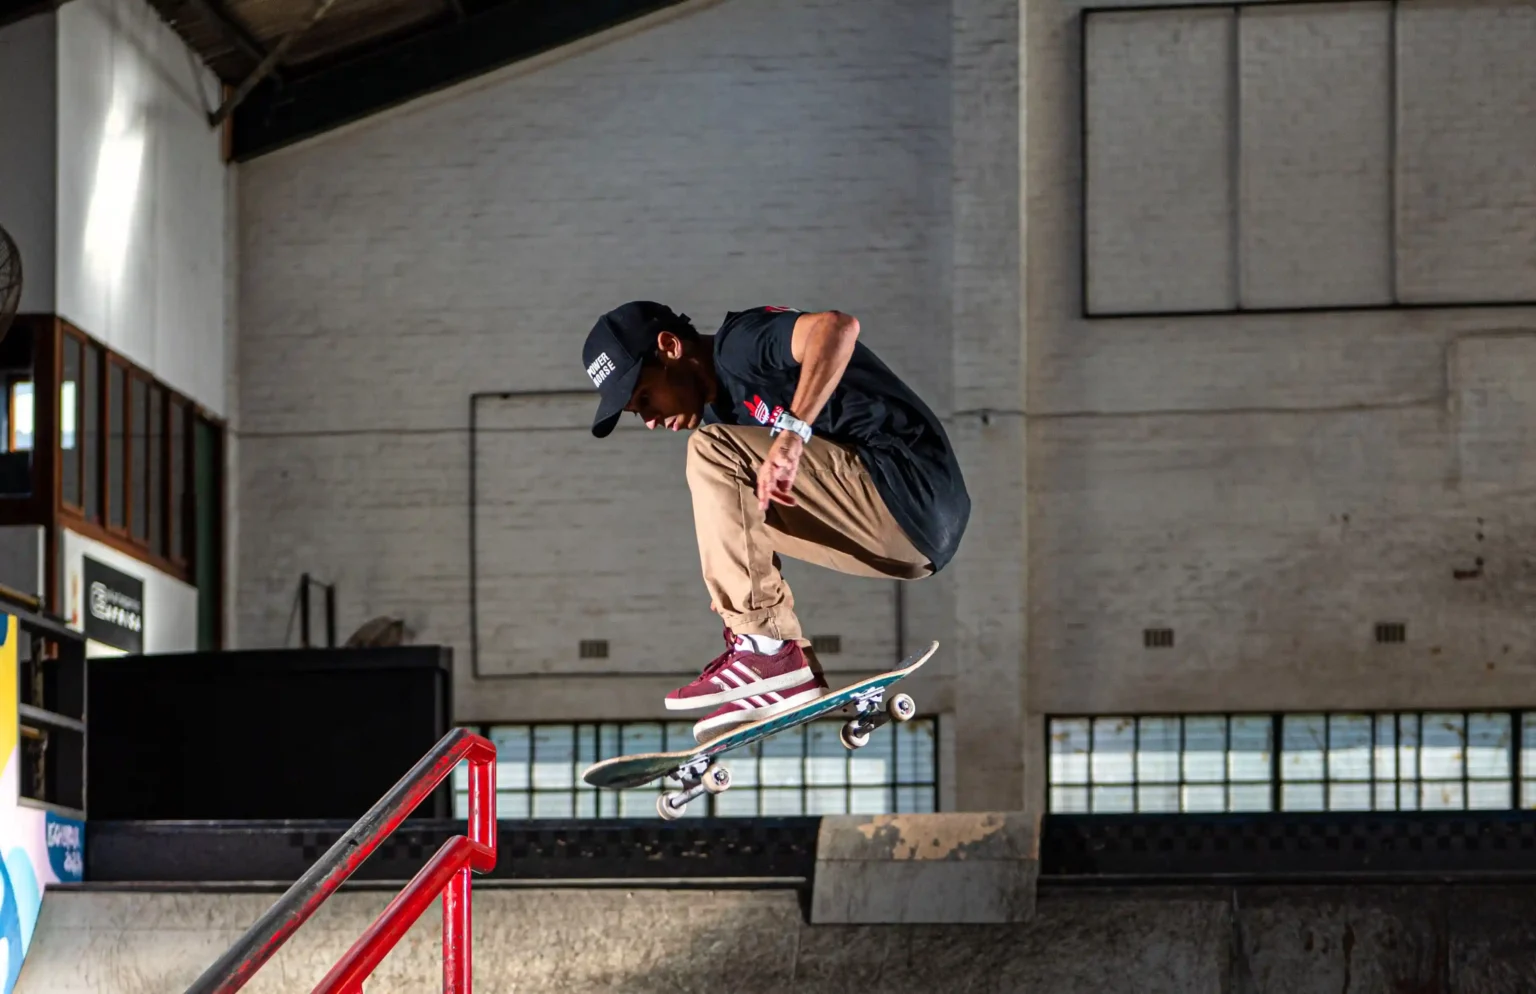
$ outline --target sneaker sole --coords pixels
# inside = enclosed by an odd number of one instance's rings
[[[749,723],[780,714],[825,696],[831,692],[829,688],[815,688],[769,706],[736,711],[712,718],[704,719],[694,724],[694,737],[699,744],[705,744],[707,740],[720,736],[707,734],[717,730],[723,735],[730,727]]]
[[[753,696],[792,688],[813,679],[814,675],[810,667],[806,666],[774,677],[757,680],[709,695],[680,698],[667,697],[663,703],[668,710],[692,710],[707,707],[715,707]],[[727,670],[723,672],[742,680],[740,674]]]

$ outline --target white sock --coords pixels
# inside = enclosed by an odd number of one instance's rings
[[[737,635],[735,642],[737,650],[748,650],[765,655],[773,655],[784,645],[783,640],[775,639],[762,635]]]

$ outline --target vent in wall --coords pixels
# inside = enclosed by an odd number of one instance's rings
[[[1406,625],[1402,623],[1377,623],[1375,627],[1375,642],[1379,644],[1387,644],[1402,643],[1406,641]]]
[[[838,654],[841,650],[841,640],[839,635],[822,635],[820,636],[811,636],[810,640],[813,651],[819,654]]]
[[[1174,631],[1169,628],[1148,628],[1143,631],[1144,648],[1169,648],[1174,646]]]
[[[609,657],[609,642],[603,638],[596,640],[583,640],[579,642],[579,657],[585,659],[604,659]]]

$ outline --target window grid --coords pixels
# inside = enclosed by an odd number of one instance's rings
[[[1058,719],[1051,723],[1050,810],[1089,813],[1166,813],[1180,811],[1267,811],[1273,806],[1269,763],[1242,762],[1247,751],[1266,756],[1271,750],[1272,731],[1269,719],[1239,715],[1194,715]],[[1234,743],[1256,742],[1258,750],[1233,749]],[[1130,746],[1130,752],[1116,754],[1112,747],[1117,743]],[[1074,762],[1083,741],[1087,746],[1083,762]],[[1082,740],[1075,749],[1073,739]]]
[[[813,721],[724,756],[734,783],[724,794],[704,794],[687,805],[683,817],[775,816],[858,813],[873,814],[937,811],[937,731],[935,718],[920,718],[887,726],[858,751],[844,749],[838,735],[843,720]],[[581,771],[600,758],[643,752],[680,750],[694,744],[691,722],[524,723],[472,727],[498,747],[497,814],[500,819],[654,817],[657,794],[680,786],[669,780],[630,790],[598,789],[579,780]],[[468,816],[468,765],[460,763],[453,776],[455,817]]]
[[[1425,711],[1053,717],[1048,722],[1048,810],[1054,813],[1118,813],[1254,811],[1536,810],[1536,711]]]

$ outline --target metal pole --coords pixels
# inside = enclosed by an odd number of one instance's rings
[[[378,846],[450,774],[461,758],[471,758],[472,768],[495,765],[494,747],[486,740],[462,727],[450,731],[265,912],[245,933],[188,988],[186,994],[236,994],[310,916],[356,870]]]
[[[443,891],[443,914],[444,994],[471,994],[472,940],[471,915],[471,869],[465,865],[454,877],[452,881]]]
[[[327,643],[327,648],[336,648],[335,586],[333,582],[325,586],[325,608]]]
[[[300,588],[301,644],[302,648],[310,648],[310,598],[309,594],[310,582],[310,575],[306,572],[301,575]]]

